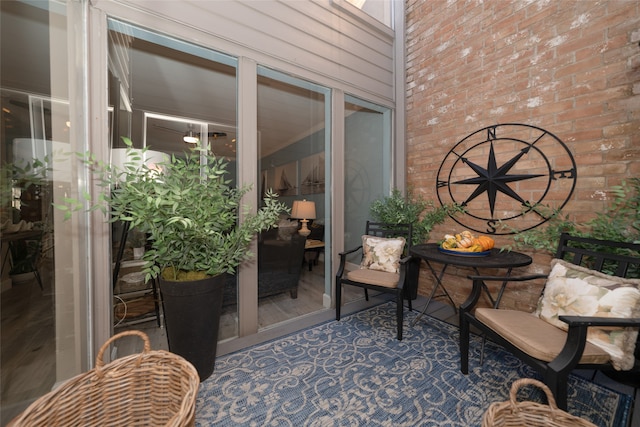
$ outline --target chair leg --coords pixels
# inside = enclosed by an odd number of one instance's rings
[[[545,375],[544,382],[550,389],[556,401],[558,408],[564,411],[568,410],[567,409],[567,387],[568,375],[560,375],[556,372],[550,371]]]
[[[41,290],[44,290],[43,285],[39,271],[37,265],[37,260],[30,259],[30,264],[34,275],[38,283]]]
[[[335,292],[336,296],[336,309],[335,307],[336,313],[336,320],[338,321],[340,320],[341,302],[341,294],[342,286],[339,279],[336,279],[336,288]]]
[[[161,321],[160,308],[160,298],[158,290],[158,283],[155,279],[151,279],[152,290],[152,294],[154,299],[154,305],[156,317],[156,319],[158,327],[162,327]]]
[[[469,352],[470,329],[469,324],[466,320],[464,316],[464,312],[460,310],[460,327],[459,336],[460,358],[460,369],[463,374],[468,374]]]
[[[487,336],[483,335],[481,346],[480,360],[479,361],[480,365],[484,364],[483,363],[484,355],[486,341],[486,337]]]
[[[36,266],[35,268],[34,266],[33,273],[38,283],[41,290],[44,290],[43,285],[40,274]]]
[[[396,312],[397,316],[397,338],[400,342],[403,337],[403,293],[399,291],[396,295],[396,300],[397,308]]]
[[[368,289],[366,288],[364,288],[365,300],[368,301],[369,301]]]

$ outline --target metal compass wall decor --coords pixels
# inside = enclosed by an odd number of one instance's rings
[[[471,133],[456,144],[446,155],[439,168],[437,178],[437,196],[441,204],[458,204],[465,208],[465,213],[451,217],[459,224],[469,229],[486,234],[511,234],[537,227],[547,221],[555,211],[563,208],[573,192],[576,182],[576,166],[573,156],[565,144],[558,137],[543,129],[532,125],[507,123],[490,126]]]

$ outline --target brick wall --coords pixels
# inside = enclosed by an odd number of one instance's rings
[[[545,129],[560,138],[573,154],[577,167],[576,188],[562,211],[576,221],[585,221],[604,208],[609,199],[608,189],[628,177],[640,175],[640,1],[544,0],[515,1],[501,0],[468,1],[458,0],[407,0],[406,33],[407,57],[407,185],[428,198],[436,200],[436,180],[440,165],[456,143],[476,130],[499,123],[524,123]],[[519,285],[504,298],[503,307],[530,309],[535,305],[542,283]],[[445,279],[457,305],[463,301],[469,290],[468,271],[452,269]],[[527,271],[548,272],[549,254],[530,252],[535,262]],[[461,226],[452,220],[432,232],[432,241]],[[419,292],[426,295],[433,287],[432,279],[422,270]],[[496,237],[497,246],[509,243],[509,235]],[[545,153],[553,163],[557,153]],[[555,186],[546,200],[554,200]]]

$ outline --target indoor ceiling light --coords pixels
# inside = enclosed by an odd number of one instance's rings
[[[200,142],[198,136],[191,130],[190,129],[187,133],[187,134],[184,135],[183,140],[186,143],[192,144],[196,144]]]

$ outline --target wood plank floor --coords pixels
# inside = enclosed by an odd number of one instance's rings
[[[50,391],[55,381],[55,350],[53,311],[53,296],[48,281],[43,276],[44,292],[39,286],[35,278],[26,282],[14,284],[12,288],[2,293],[0,311],[1,316],[0,327],[1,346],[0,357],[0,423],[4,425],[25,406],[23,402],[29,402],[34,398]]]

